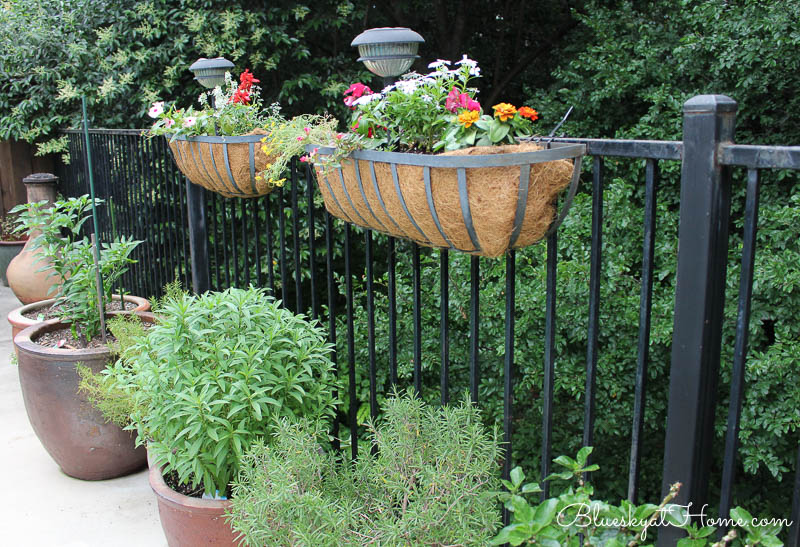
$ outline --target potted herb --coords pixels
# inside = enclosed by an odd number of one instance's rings
[[[77,364],[81,363],[97,373],[104,368],[111,357],[110,348],[103,343],[92,245],[88,237],[79,235],[80,228],[88,217],[91,200],[85,196],[56,202],[48,207],[45,202],[31,203],[18,207],[20,229],[37,231],[32,248],[62,281],[58,286],[54,305],[50,310],[55,317],[29,326],[14,337],[14,345],[18,356],[20,381],[26,410],[34,430],[47,451],[67,475],[87,480],[99,480],[127,474],[141,467],[145,460],[144,450],[135,448],[132,436],[114,424],[108,423],[78,392]],[[140,242],[124,237],[103,245],[99,262],[100,273],[104,280],[104,301],[110,301],[111,288],[133,261],[129,255]]]
[[[8,213],[0,218],[0,283],[4,286],[8,286],[8,281],[6,275],[6,271],[11,260],[19,254],[27,241],[27,236],[15,231],[16,215]]]
[[[259,81],[246,69],[236,83],[229,73],[225,74],[225,90],[219,86],[200,95],[200,108],[177,108],[174,104],[166,109],[163,100],[153,103],[147,114],[156,120],[147,133],[151,135],[166,135],[177,166],[191,182],[228,197],[256,197],[267,194],[276,186],[282,186],[285,181],[283,174],[291,159],[303,153],[304,145],[332,131],[337,122],[333,118],[311,115],[303,115],[288,120],[280,114],[280,106],[276,103],[264,108],[260,94]]]
[[[249,288],[193,296],[184,294],[168,299],[157,309],[157,324],[122,343],[120,359],[104,373],[111,381],[107,390],[132,396],[131,428],[137,431],[137,443],[146,443],[151,463],[150,481],[157,498],[162,523],[169,545],[234,544],[234,534],[222,515],[230,507],[231,485],[239,470],[242,455],[257,438],[271,439],[281,419],[305,417],[327,424],[334,414],[334,368],[328,357],[331,348],[319,327],[288,311],[260,289]]]
[[[432,72],[423,76],[412,72],[377,94],[362,84],[353,84],[345,93],[345,103],[353,109],[352,132],[329,139],[326,146],[308,145],[305,160],[315,162],[319,187],[328,212],[349,222],[417,242],[422,245],[462,251],[495,258],[510,249],[523,247],[542,239],[553,222],[556,196],[572,180],[576,185],[584,145],[550,145],[548,150],[534,142],[517,143],[518,139],[532,137],[539,114],[531,108],[500,103],[492,107],[493,115],[485,114],[469,83],[481,73],[475,62],[465,57],[450,70],[450,62],[441,60],[431,64]]]
[[[410,394],[390,397],[385,404],[382,420],[367,424],[374,450],[361,452],[357,461],[339,461],[340,455],[320,448],[327,445],[327,428],[311,421],[283,422],[271,442],[255,444],[242,463],[239,479],[233,490],[231,521],[247,545],[326,545],[347,546],[370,545],[484,545],[492,538],[501,521],[496,491],[500,488],[497,462],[502,453],[496,431],[492,433],[483,426],[478,409],[465,398],[460,405],[447,407],[429,406]]]

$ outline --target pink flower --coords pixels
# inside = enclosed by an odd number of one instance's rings
[[[304,130],[307,135],[309,134],[311,130],[310,127],[305,127]]]
[[[165,120],[165,128],[170,128],[175,124],[175,120],[169,118]]]
[[[304,155],[304,156],[299,157],[300,161],[305,163],[310,161],[309,157]]]
[[[187,127],[187,128],[192,126],[195,125],[196,121],[196,117],[189,116],[191,117],[186,117],[183,122],[183,127]]]
[[[157,101],[159,102],[154,102],[148,112],[148,115],[152,118],[156,118],[161,115],[164,111],[164,101]]]
[[[447,110],[454,113],[458,110],[459,93],[454,86],[450,91],[446,99],[446,103],[445,105]]]
[[[344,134],[342,133],[337,133],[336,135],[336,139],[342,139],[344,136]]]
[[[359,98],[366,93],[367,94],[371,94],[372,92],[370,88],[363,84],[359,83],[353,83],[344,93],[344,103],[352,109],[354,109],[353,104],[355,100]]]
[[[300,141],[304,140],[304,136],[299,136],[295,138],[297,139],[295,140]]]

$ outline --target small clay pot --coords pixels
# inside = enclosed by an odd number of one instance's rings
[[[23,314],[35,310],[47,308],[55,302],[55,298],[24,305],[9,312],[7,318],[12,328],[12,340],[20,332],[28,327],[43,322],[23,316]],[[133,302],[137,304],[136,308],[125,313],[138,312],[145,312],[150,310],[150,304],[148,300],[137,296],[125,295],[125,302]],[[119,301],[121,297],[115,294],[112,298],[116,301]]]
[[[107,421],[78,389],[80,379],[76,367],[77,362],[87,366],[95,373],[102,371],[112,357],[109,349],[105,347],[75,350],[44,347],[32,341],[45,333],[65,327],[55,318],[31,326],[21,331],[13,340],[18,356],[20,382],[25,406],[31,425],[46,450],[67,475],[84,480],[101,480],[126,475],[141,469],[146,464],[146,452],[143,446],[135,447],[134,435]],[[139,313],[143,321],[154,322],[154,316],[149,313]]]
[[[201,545],[211,545],[220,547],[237,545],[236,534],[223,516],[232,504],[229,500],[214,500],[195,498],[183,495],[169,488],[164,481],[160,467],[150,466],[149,482],[157,497],[159,516],[169,547],[193,547]]]

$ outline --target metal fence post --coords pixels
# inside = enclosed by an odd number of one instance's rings
[[[684,106],[684,153],[682,163],[678,257],[668,410],[664,458],[662,494],[666,496],[672,483],[681,482],[683,486],[674,502],[683,505],[692,504],[692,512],[697,513],[707,501],[708,484],[719,368],[728,245],[728,224],[730,209],[730,178],[728,170],[717,162],[720,143],[733,141],[737,104],[731,98],[721,95],[701,95],[688,100]],[[667,526],[659,531],[658,547],[675,545],[683,531]]]
[[[193,289],[196,294],[202,294],[210,289],[210,280],[206,212],[206,197],[204,188],[192,183],[187,178],[186,182],[189,235]]]

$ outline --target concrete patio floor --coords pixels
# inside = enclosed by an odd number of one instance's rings
[[[82,481],[66,476],[46,452],[30,426],[23,403],[16,366],[10,363],[13,352],[10,326],[5,319],[10,310],[21,305],[8,287],[0,287],[0,313],[3,323],[0,327],[0,464],[3,492],[0,496],[0,529],[3,546],[37,547],[42,546],[77,547],[112,546],[166,546],[166,541],[160,525],[155,498],[148,484],[146,469],[128,477],[102,481]]]

